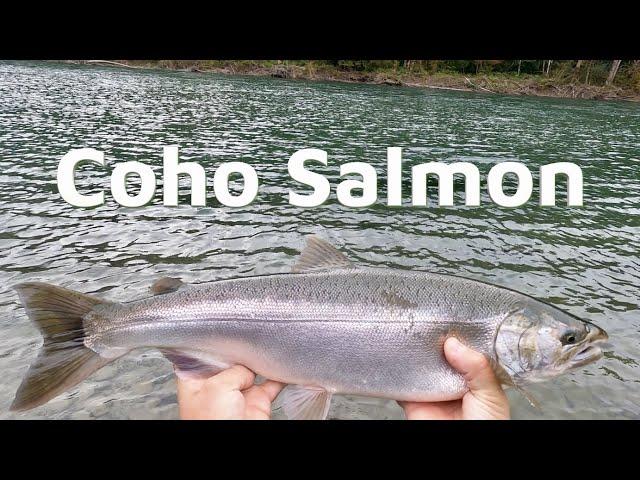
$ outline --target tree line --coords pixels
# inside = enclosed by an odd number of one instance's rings
[[[104,60],[74,61],[74,63],[92,63],[139,68],[162,68],[198,72],[213,72],[266,75],[284,78],[307,78],[317,80],[341,80],[399,85],[428,85],[437,88],[466,88],[470,85],[474,88],[495,93],[530,94],[539,94],[577,98],[623,98],[640,100],[640,60],[483,60],[352,60],[151,60],[135,61],[131,60],[109,61]]]
[[[499,73],[518,75],[536,75],[580,82],[590,85],[617,85],[632,86],[640,88],[640,60],[334,60],[325,62],[340,69],[360,71],[375,71],[384,70],[403,71],[415,73],[432,73],[490,74]]]

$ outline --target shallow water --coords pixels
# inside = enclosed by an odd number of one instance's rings
[[[176,398],[171,366],[155,351],[134,352],[108,366],[71,391],[32,411],[15,415],[7,410],[16,389],[41,342],[9,286],[27,280],[45,281],[122,302],[146,296],[151,282],[165,274],[198,283],[232,276],[287,272],[306,234],[317,233],[331,240],[359,264],[435,271],[471,277],[514,288],[557,305],[608,330],[612,341],[603,361],[529,390],[543,406],[537,411],[515,392],[509,392],[515,418],[640,418],[639,290],[640,282],[640,108],[638,104],[513,97],[404,88],[166,72],[137,71],[40,63],[0,63],[0,310],[0,372],[0,418],[177,418]],[[95,209],[73,208],[58,196],[55,176],[59,159],[72,148],[92,147],[104,151],[110,167],[117,161],[138,160],[153,164],[160,179],[162,145],[179,144],[181,161],[197,160],[211,176],[220,161],[245,161],[256,167],[261,183],[259,196],[249,208],[221,208],[212,197],[207,208],[162,206],[160,187],[153,205],[136,209],[119,208],[108,192],[108,178],[103,170],[83,167],[79,184],[107,186],[107,204]],[[558,208],[539,208],[537,191],[525,207],[512,209],[495,206],[483,190],[482,207],[424,208],[389,208],[385,206],[386,147],[404,146],[405,166],[430,161],[472,161],[485,173],[494,163],[506,160],[524,162],[535,173],[541,164],[567,160],[580,164],[585,180],[585,208],[566,208],[562,192]],[[303,209],[288,205],[287,191],[298,186],[287,176],[287,159],[299,148],[327,149],[330,164],[324,171],[335,179],[340,163],[365,160],[379,168],[379,203],[360,210],[337,205],[334,197],[320,208]],[[402,418],[394,401],[337,396],[329,418]],[[186,188],[180,203],[189,204]],[[457,192],[457,206],[464,202]]]

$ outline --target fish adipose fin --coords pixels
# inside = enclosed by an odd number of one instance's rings
[[[16,284],[15,288],[29,317],[43,336],[44,342],[38,356],[30,368],[18,389],[10,409],[14,411],[27,410],[41,405],[84,380],[96,371],[114,359],[105,359],[84,345],[85,332],[82,318],[98,304],[109,303],[94,297],[63,288],[39,282]]]
[[[307,242],[306,246],[301,253],[292,269],[292,273],[305,273],[319,270],[353,268],[353,264],[347,257],[326,241],[314,235],[307,238]]]
[[[160,295],[175,292],[180,288],[185,285],[179,278],[169,277],[162,277],[154,282],[151,286],[150,289],[153,295]]]
[[[210,377],[231,366],[227,364],[211,364],[197,358],[179,350],[169,349],[160,349],[161,353],[174,365],[176,375],[183,379],[205,379]]]
[[[291,420],[325,420],[329,410],[332,394],[321,388],[317,387],[308,387],[296,385],[289,385],[283,393],[282,406],[287,418]]]

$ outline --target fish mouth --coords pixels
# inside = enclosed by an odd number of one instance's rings
[[[586,365],[595,361],[603,357],[603,353],[600,347],[595,345],[587,345],[574,355],[570,362],[571,368],[575,368]]]
[[[588,334],[584,342],[575,349],[576,352],[572,357],[570,361],[571,368],[575,368],[589,364],[603,357],[603,352],[600,346],[609,339],[608,335],[606,331],[590,323],[587,328],[588,330]]]

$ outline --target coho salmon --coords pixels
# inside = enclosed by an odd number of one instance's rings
[[[417,271],[356,267],[341,253],[325,241],[313,235],[290,273],[228,279],[191,286],[166,278],[153,285],[154,296],[129,303],[118,303],[35,281],[15,286],[28,315],[44,337],[43,347],[20,385],[11,409],[29,410],[68,390],[105,365],[137,348],[157,348],[173,363],[179,376],[205,378],[233,365],[242,364],[261,376],[290,385],[281,393],[284,412],[290,418],[325,419],[333,394],[352,394],[387,398],[402,401],[445,401],[459,398],[468,390],[464,378],[444,359],[443,344],[450,335],[487,356],[502,384],[516,387],[550,378],[599,359],[603,353],[597,344],[609,338],[603,329],[543,302],[509,289],[461,277]]]

